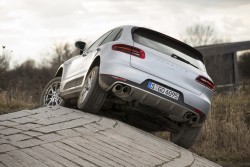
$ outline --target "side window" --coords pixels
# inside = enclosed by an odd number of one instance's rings
[[[122,29],[120,28],[115,29],[104,41],[103,41],[101,45],[105,44],[112,41],[115,41],[117,36],[120,34],[121,34]]]
[[[88,50],[92,50],[99,46],[102,42],[113,30],[110,30],[110,31],[106,33],[94,42],[88,49]]]
[[[122,33],[122,28],[119,33],[117,35],[115,39],[115,41],[119,39],[120,38]]]

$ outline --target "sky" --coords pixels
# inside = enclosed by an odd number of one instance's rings
[[[109,30],[122,25],[133,25],[147,27],[181,40],[186,28],[195,24],[203,24],[213,26],[218,37],[229,39],[232,42],[250,40],[250,0],[0,0],[0,46],[6,46],[4,53],[9,55],[12,64],[19,64],[28,59],[33,59],[40,63],[45,59],[48,59],[54,46],[62,42],[68,42],[73,44],[77,40],[82,39],[88,42],[94,41],[100,36]],[[4,50],[0,47],[0,56]]]

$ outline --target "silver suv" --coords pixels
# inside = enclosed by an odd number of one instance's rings
[[[55,75],[55,78],[48,83],[43,92],[41,98],[41,104],[46,106],[63,105],[75,102],[80,110],[96,114],[104,104],[112,106],[124,106],[124,108],[135,109],[142,112],[160,117],[168,123],[171,134],[171,141],[188,149],[192,145],[198,136],[210,109],[211,101],[214,91],[214,84],[208,75],[204,64],[202,54],[195,49],[175,39],[161,33],[146,28],[133,26],[121,26],[107,32],[94,42],[89,48],[85,49],[85,43],[80,41],[76,42],[75,45],[80,51],[80,55],[73,57],[61,65]]]

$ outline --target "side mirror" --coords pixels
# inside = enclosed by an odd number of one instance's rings
[[[76,43],[75,41],[75,47],[79,49],[80,50],[80,54],[82,54],[85,48],[86,44],[86,43],[81,41],[77,41]]]

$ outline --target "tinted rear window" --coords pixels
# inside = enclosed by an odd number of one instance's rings
[[[203,58],[200,52],[199,52],[195,49],[173,38],[155,31],[143,28],[138,28],[133,31],[133,38],[134,42],[135,42],[148,47],[152,49],[156,50],[170,56],[175,55],[176,55],[182,59],[186,60],[186,62],[189,62],[196,67],[204,71],[205,71],[205,68],[203,62]]]

